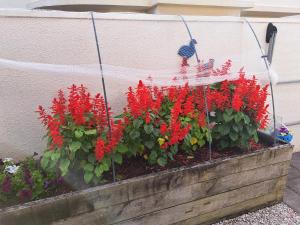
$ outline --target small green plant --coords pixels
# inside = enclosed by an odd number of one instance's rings
[[[249,144],[249,141],[253,140],[258,143],[258,136],[257,131],[258,127],[255,121],[251,120],[249,116],[242,112],[237,112],[232,109],[225,109],[223,112],[218,110],[216,112],[216,117],[212,120],[216,122],[216,125],[213,130],[213,137],[217,142],[219,148],[223,149],[227,148],[238,147],[244,149],[248,148]]]

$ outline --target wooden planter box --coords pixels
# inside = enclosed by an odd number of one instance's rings
[[[75,225],[109,224],[128,225],[159,225],[176,224],[180,225],[209,224],[224,217],[236,215],[240,213],[282,201],[285,186],[292,152],[292,146],[288,144],[261,150],[250,154],[208,162],[189,167],[174,169],[134,178],[111,184],[101,186],[46,199],[40,200],[17,206],[7,208],[0,210],[0,225],[44,225],[48,224]]]

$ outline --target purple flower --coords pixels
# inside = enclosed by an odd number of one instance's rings
[[[47,180],[45,181],[44,182],[44,187],[43,185],[44,189],[46,189],[50,186],[52,182]]]
[[[2,184],[2,191],[5,193],[9,193],[11,190],[11,182],[9,177],[7,175],[4,179],[3,183]]]
[[[280,133],[289,133],[289,131],[286,127],[282,126],[279,130]]]
[[[4,163],[2,159],[0,157],[0,166],[3,165],[4,165]]]
[[[62,185],[64,182],[64,178],[63,177],[59,177],[56,181],[57,186],[58,185]]]
[[[26,168],[24,172],[24,179],[25,183],[31,186],[33,185],[33,182],[31,174],[28,168]]]
[[[22,189],[24,190],[21,190],[20,194],[19,198],[20,196],[21,201],[23,201],[27,199],[31,199],[32,195],[32,191],[27,189]]]

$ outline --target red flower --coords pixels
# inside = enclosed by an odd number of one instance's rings
[[[167,133],[168,127],[167,129],[167,124],[164,122],[163,122],[160,127],[160,131],[163,136]]]
[[[235,92],[235,94],[233,96],[232,103],[232,107],[235,111],[239,112],[243,104],[243,102],[239,94],[240,93]]]
[[[69,89],[68,102],[66,99],[62,90],[58,90],[58,96],[52,100],[51,115],[48,115],[45,109],[41,106],[39,106],[37,111],[43,124],[47,127],[51,139],[50,148],[53,149],[62,147],[64,143],[64,137],[62,132],[64,131],[65,127],[72,123],[76,125],[85,126],[88,128],[96,128],[98,134],[102,135],[104,132],[108,132],[108,122],[107,117],[111,116],[110,108],[106,108],[104,98],[99,94],[97,94],[92,98],[86,88],[82,85],[80,86],[72,85]],[[122,136],[123,123],[119,123],[115,124],[111,121],[112,134],[109,135],[108,142],[105,146],[105,152],[110,152],[116,145]]]
[[[99,138],[96,143],[95,154],[96,160],[98,160],[98,161],[103,159],[105,152],[105,142],[100,138]]]
[[[53,149],[56,147],[61,148],[63,145],[63,136],[60,132],[60,121],[57,119],[50,117],[48,124],[48,127],[50,135],[52,138],[52,143],[50,147]]]
[[[58,115],[60,120],[61,124],[64,124],[65,120],[65,113],[66,107],[65,102],[66,104],[66,98],[65,100],[64,94],[62,90],[59,90],[58,93],[58,99],[56,98],[53,99],[52,103],[52,107],[51,107],[53,115]]]
[[[206,116],[204,112],[201,112],[198,116],[198,125],[203,128],[204,127],[206,126]]]
[[[146,112],[146,115],[145,120],[146,124],[149,124],[151,122],[150,113],[148,112]]]
[[[194,110],[194,96],[192,92],[191,95],[188,96],[185,103],[184,104],[184,115],[193,114]]]
[[[107,141],[105,141],[101,138],[99,137],[96,143],[95,154],[96,160],[101,161],[103,158],[105,154],[110,154],[113,150],[118,144],[123,135],[123,131],[124,127],[122,122],[123,121],[119,120],[115,124],[112,120],[111,123],[111,133],[112,134],[108,133]]]
[[[40,114],[39,120],[40,119],[44,126],[47,126],[49,121],[49,116],[46,112],[46,111],[42,106],[38,106],[38,110],[36,112]]]

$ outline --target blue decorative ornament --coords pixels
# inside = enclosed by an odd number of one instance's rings
[[[279,135],[276,137],[282,140],[287,143],[290,143],[292,141],[293,137],[291,134],[287,134],[282,136],[280,135]]]
[[[182,65],[183,66],[188,66],[187,59],[191,58],[195,53],[196,49],[195,51],[195,44],[197,44],[197,41],[194,39],[192,39],[189,44],[190,45],[185,45],[181,47],[180,48],[178,51],[178,55],[182,57],[183,58]]]
[[[281,140],[287,143],[290,143],[292,141],[293,137],[293,136],[289,131],[287,127],[283,126],[280,127],[280,128],[276,130],[276,137]]]

